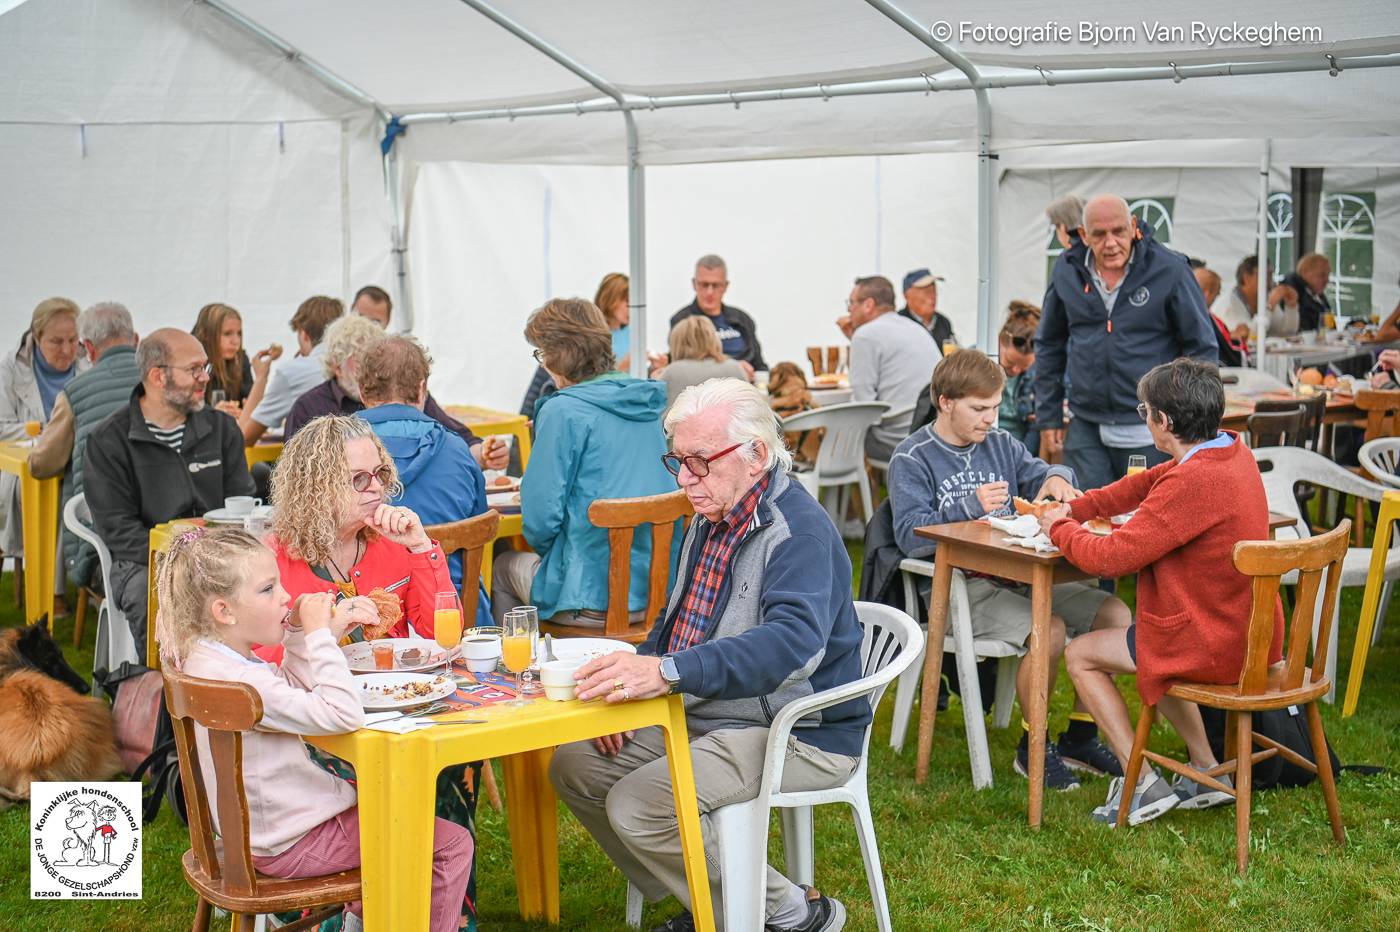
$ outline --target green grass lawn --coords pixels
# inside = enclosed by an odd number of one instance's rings
[[[1375,763],[1397,771],[1377,776],[1342,775],[1338,786],[1349,839],[1345,849],[1333,846],[1319,788],[1271,791],[1254,798],[1251,872],[1245,880],[1235,876],[1233,808],[1173,813],[1142,827],[1118,832],[1090,822],[1088,812],[1104,800],[1106,781],[1092,781],[1074,793],[1049,795],[1040,832],[1025,825],[1026,784],[1010,770],[1017,730],[989,732],[997,786],[979,793],[972,788],[958,700],[939,718],[929,782],[913,785],[913,736],[900,757],[888,748],[890,700],[882,704],[873,735],[870,768],[872,800],[896,930],[1053,928],[1094,930],[1150,928],[1395,929],[1400,925],[1400,606],[1393,605],[1381,644],[1372,652],[1359,713],[1343,721],[1337,707],[1322,707],[1329,736],[1343,763]],[[141,902],[33,903],[28,900],[28,808],[19,806],[0,814],[0,929],[63,932],[67,930],[172,930],[189,928],[194,900],[181,878],[179,858],[188,845],[186,829],[166,809],[144,836],[144,898]],[[573,929],[623,929],[625,881],[561,806],[560,862],[563,927]],[[859,850],[847,813],[827,806],[816,813],[818,885],[848,905],[851,929],[875,929]],[[505,815],[482,808],[477,849],[483,928],[506,930],[548,928],[514,916],[515,893]],[[1361,592],[1350,589],[1344,594],[1341,673],[1344,683]],[[94,621],[90,618],[82,649],[67,651],[76,669],[90,671]],[[0,587],[0,625],[19,624],[7,575]],[[1052,697],[1051,730],[1062,728],[1067,711],[1065,689]],[[1180,754],[1181,744],[1165,726],[1154,734],[1153,747]],[[59,642],[71,642],[72,619],[55,624]],[[665,903],[647,911],[649,924],[675,911]]]

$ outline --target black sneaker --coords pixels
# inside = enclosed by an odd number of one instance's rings
[[[837,932],[843,928],[846,920],[846,909],[837,899],[823,895],[813,888],[802,884],[802,889],[806,892],[809,912],[806,921],[800,925],[792,927],[782,927],[771,925],[765,925],[765,932]]]
[[[1047,741],[1045,749],[1044,774],[1044,783],[1047,788],[1059,791],[1071,791],[1079,788],[1079,783],[1073,773],[1066,765],[1061,757],[1056,743]],[[1023,740],[1018,747],[1014,765],[1015,771],[1023,777],[1028,777],[1028,742]]]
[[[663,923],[652,928],[649,932],[695,932],[696,927],[693,916],[689,910],[685,910]]]
[[[1107,776],[1114,777],[1123,776],[1121,765],[1117,757],[1100,739],[1097,735],[1086,741],[1074,743],[1066,741],[1066,734],[1062,733],[1057,743],[1058,753],[1066,766],[1076,772],[1096,777]]]

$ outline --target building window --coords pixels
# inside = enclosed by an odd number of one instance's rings
[[[1370,317],[1372,313],[1372,281],[1374,256],[1375,192],[1346,192],[1342,193],[1324,193],[1321,206],[1321,224],[1318,249],[1331,262],[1331,275],[1328,291],[1333,307],[1338,314],[1351,317]]]
[[[1266,233],[1269,257],[1269,264],[1273,282],[1277,283],[1287,274],[1292,271],[1294,264],[1293,204],[1290,192],[1275,192],[1269,195],[1267,210],[1267,229]]]
[[[1174,197],[1142,197],[1128,200],[1130,213],[1151,230],[1155,239],[1166,246],[1171,242],[1173,227]],[[1050,225],[1048,229],[1046,252],[1046,279],[1048,283],[1055,262],[1063,250],[1057,238],[1054,226]]]

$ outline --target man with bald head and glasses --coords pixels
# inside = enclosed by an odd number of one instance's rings
[[[233,418],[205,405],[205,389],[209,380],[210,365],[201,343],[188,332],[166,327],[147,335],[137,346],[135,364],[141,380],[128,401],[87,435],[83,466],[84,490],[96,530],[112,554],[111,591],[107,594],[125,614],[144,663],[147,617],[149,531],[156,525],[179,518],[198,517],[223,505],[225,497],[253,495],[254,482],[246,464],[243,435]]]
[[[840,536],[821,505],[787,476],[791,460],[765,396],[739,379],[713,379],[683,390],[664,419],[673,451],[661,457],[697,512],[684,539],[670,602],[637,654],[611,654],[588,663],[577,672],[579,698],[624,702],[683,692],[702,830],[708,851],[717,850],[711,813],[723,805],[755,798],[762,776],[769,726],[775,714],[788,703],[859,679],[862,633],[852,602],[850,562]],[[551,764],[551,778],[560,795],[609,856],[649,901],[674,895],[687,910],[657,928],[677,932],[694,928],[662,737],[657,728],[559,747]],[[871,711],[864,697],[837,704],[801,721],[789,741],[782,790],[822,789],[845,783],[857,765]],[[768,869],[766,875],[766,929],[811,931],[840,929],[846,916],[843,904]],[[717,922],[724,914],[716,860],[708,863]]]

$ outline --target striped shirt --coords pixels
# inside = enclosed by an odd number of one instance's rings
[[[178,452],[181,447],[185,430],[185,422],[181,422],[178,426],[167,429],[161,429],[148,422],[147,426],[154,439],[169,446]]]
[[[771,482],[771,470],[748,491],[712,529],[702,549],[668,644],[668,653],[683,651],[702,641],[713,615],[724,575],[739,544],[755,522],[757,504]]]

